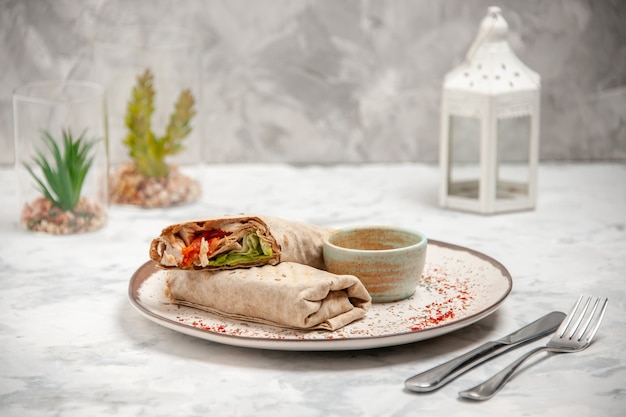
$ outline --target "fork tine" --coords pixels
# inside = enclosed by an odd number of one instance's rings
[[[574,315],[572,316],[577,315],[577,319],[567,338],[572,340],[572,338],[580,326],[581,323],[589,306],[591,299],[591,297],[587,297],[587,299],[584,306],[580,312],[576,311]],[[582,295],[579,299],[580,300],[584,299]]]
[[[581,326],[577,336],[575,340],[579,341],[581,340],[588,329],[591,322],[597,310],[600,301],[600,297],[597,297],[590,312],[587,314],[587,318],[584,324],[584,325]],[[570,339],[575,336],[573,334],[570,338]],[[588,304],[590,301],[589,299]]]
[[[570,325],[581,302],[582,302],[583,296],[581,295],[571,310],[570,310],[565,319],[559,327],[557,331],[558,333],[558,337],[563,337]]]
[[[585,331],[581,333],[580,337],[578,338],[579,342],[584,336],[588,342],[592,340],[597,332],[603,319],[608,303],[608,298],[600,299],[602,298],[598,297],[594,306],[594,308],[586,326]],[[597,308],[600,304],[601,302],[602,304],[598,313]],[[586,335],[588,329],[592,330]]]

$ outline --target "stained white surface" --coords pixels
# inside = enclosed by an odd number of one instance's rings
[[[35,236],[17,230],[16,194],[13,171],[0,170],[0,406],[1,416],[207,416],[393,416],[436,415],[473,416],[621,416],[626,404],[626,281],[626,166],[605,164],[579,165],[541,165],[538,209],[531,211],[490,217],[443,210],[436,207],[438,170],[434,165],[392,164],[292,167],[287,165],[224,165],[199,168],[205,185],[202,203],[165,210],[141,210],[111,207],[109,225],[96,233],[66,237]],[[226,346],[174,332],[142,317],[130,305],[127,294],[130,276],[148,257],[148,243],[165,225],[193,218],[241,212],[263,213],[327,225],[381,223],[417,228],[434,238],[476,249],[502,262],[512,274],[514,285],[511,294],[496,313],[470,327],[430,340],[390,348],[342,352],[280,352]],[[404,391],[404,379],[488,341],[500,337],[552,310],[568,311],[579,294],[607,295],[610,299],[605,321],[593,345],[581,353],[555,356],[532,363],[488,403],[470,403],[457,399],[457,392],[476,384],[512,360],[516,353],[509,353],[469,373],[432,394],[421,395]]]
[[[620,0],[522,1],[513,0],[435,1],[413,0],[376,1],[246,0],[86,0],[82,1],[0,0],[0,148],[0,163],[12,162],[11,91],[22,83],[43,79],[96,79],[99,68],[93,55],[99,27],[119,25],[179,25],[192,28],[202,42],[202,106],[194,128],[202,129],[204,162],[308,162],[437,161],[441,88],[445,74],[462,62],[490,5],[500,6],[510,29],[509,41],[518,58],[542,77],[540,152],[541,160],[626,160],[626,59],[625,4]],[[113,157],[125,156],[116,148]],[[192,161],[196,153],[184,155]],[[134,35],[125,35],[131,44]]]

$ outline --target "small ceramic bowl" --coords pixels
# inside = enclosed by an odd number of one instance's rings
[[[415,291],[425,265],[427,246],[427,237],[422,233],[402,228],[387,226],[358,226],[341,229],[333,232],[324,239],[323,250],[325,266],[329,272],[342,275],[353,275],[359,278],[370,294],[373,302],[388,302],[400,300],[411,296]]]

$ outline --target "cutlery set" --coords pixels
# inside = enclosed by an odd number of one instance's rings
[[[552,312],[514,332],[497,340],[488,342],[460,356],[410,378],[405,381],[405,386],[408,390],[421,393],[435,391],[456,378],[475,367],[523,345],[553,333],[555,333],[546,345],[531,350],[520,357],[505,368],[484,382],[470,389],[458,393],[463,398],[482,401],[490,399],[505,385],[522,363],[531,357],[541,352],[568,353],[578,352],[589,346],[598,330],[606,310],[608,298],[580,296],[572,309],[567,316],[563,313],[558,311]]]

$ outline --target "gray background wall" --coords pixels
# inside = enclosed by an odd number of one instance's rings
[[[626,2],[619,0],[470,0],[346,0],[181,0],[177,1],[93,0],[0,0],[0,163],[11,163],[13,148],[11,94],[17,85],[40,79],[94,79],[93,46],[97,26],[103,22],[162,25],[184,25],[194,28],[202,41],[202,101],[198,129],[202,130],[204,160],[210,162],[321,162],[417,161],[436,162],[438,157],[440,87],[445,73],[457,65],[465,54],[489,5],[499,5],[511,29],[510,42],[520,59],[542,76],[541,160],[626,160]]]

